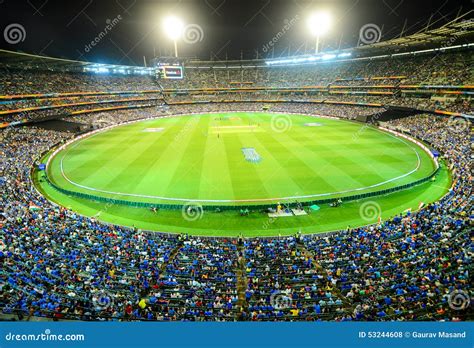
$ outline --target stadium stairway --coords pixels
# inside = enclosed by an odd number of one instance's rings
[[[180,243],[171,251],[170,256],[167,261],[162,264],[160,268],[160,276],[162,277],[165,275],[167,266],[173,261],[180,251],[182,249],[183,245],[184,244]]]
[[[237,305],[240,310],[245,309],[248,307],[245,293],[247,288],[247,280],[245,267],[244,248],[243,244],[238,243],[237,247],[238,257],[238,269],[236,270],[237,282],[237,290],[238,298]]]
[[[328,276],[330,276],[330,272],[323,267],[318,263],[315,261],[314,254],[305,247],[303,243],[299,243],[298,246],[298,250],[306,257],[311,259],[316,269],[316,270],[327,277]],[[353,305],[340,291],[337,286],[334,286],[331,292],[335,294],[337,298],[341,299],[344,308],[347,312],[348,313],[352,312],[354,310]]]

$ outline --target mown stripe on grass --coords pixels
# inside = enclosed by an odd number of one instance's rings
[[[229,163],[229,154],[231,154],[228,142],[228,137],[214,134],[208,134],[207,136],[202,165],[201,176],[199,182],[199,197],[206,199],[234,199],[235,196],[231,173],[232,169]]]
[[[262,158],[261,163],[254,164],[248,163],[254,166],[258,174],[260,180],[265,188],[266,194],[262,196],[252,196],[257,198],[295,196],[302,194],[300,186],[293,179],[291,175],[291,170],[302,170],[304,163],[292,156],[290,151],[277,142],[268,142],[270,135],[267,131],[264,135],[242,136],[241,134],[240,139],[243,147],[248,147],[247,144],[251,144]],[[282,161],[283,158],[287,158],[287,161]],[[278,158],[274,155],[278,153]]]
[[[366,186],[359,181],[356,180],[339,165],[343,162],[340,156],[334,156],[335,149],[330,146],[326,145],[326,136],[333,131],[329,130],[318,132],[318,140],[315,144],[315,135],[310,131],[302,131],[298,129],[298,133],[296,133],[290,128],[287,132],[277,133],[278,137],[272,136],[275,142],[284,142],[288,149],[298,149],[298,151],[291,151],[295,156],[300,157],[302,162],[306,165],[313,174],[301,176],[301,174],[295,170],[295,174],[300,178],[302,191],[306,192],[321,193],[341,190],[341,187],[349,190],[348,182],[351,188],[357,188]],[[351,157],[343,155],[344,161],[352,162]],[[363,168],[360,163],[354,162],[353,164]],[[326,150],[326,155],[322,155]],[[331,173],[330,177],[326,173]],[[343,182],[343,187],[339,184]],[[384,181],[382,177],[380,181]]]
[[[80,183],[90,183],[93,179],[93,174],[102,168],[108,175],[112,174],[105,164],[116,160],[116,155],[117,151],[126,151],[126,149],[136,143],[134,132],[126,131],[119,131],[122,125],[109,131],[86,138],[70,145],[65,151],[54,158],[51,166],[59,169],[61,160],[66,175],[74,181]],[[56,180],[64,181],[59,170],[53,172],[53,179]]]
[[[159,186],[156,179],[159,178],[159,172],[154,175],[151,169],[155,164],[160,162],[160,157],[157,152],[158,144],[162,143],[163,139],[158,136],[145,147],[144,148],[142,143],[135,146],[129,151],[134,151],[135,155],[133,156],[124,156],[121,166],[121,170],[117,172],[115,176],[106,183],[102,182],[101,187],[106,190],[127,193],[133,193],[150,194],[150,192],[155,191]],[[116,155],[122,157],[122,154],[118,153]],[[96,189],[99,185],[95,185]],[[154,178],[156,180],[149,180]]]
[[[210,118],[205,116],[200,117],[195,117],[198,121],[190,127],[186,135],[179,143],[182,153],[182,157],[179,162],[171,179],[167,184],[165,191],[165,197],[189,198],[192,199],[198,197],[199,193],[199,185],[196,185],[197,180],[201,175],[204,149],[205,145],[201,139],[207,135],[203,134],[203,129],[207,128]]]

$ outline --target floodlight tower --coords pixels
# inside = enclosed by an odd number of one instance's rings
[[[163,27],[166,34],[172,41],[173,39],[174,45],[175,57],[178,58],[177,40],[181,37],[183,32],[184,26],[183,22],[178,18],[173,16],[171,16],[164,19],[163,23]]]
[[[319,53],[319,46],[320,36],[325,34],[328,31],[331,24],[331,17],[329,13],[325,12],[316,12],[311,15],[308,19],[307,23],[310,31],[313,36],[316,36],[316,41],[315,54]]]

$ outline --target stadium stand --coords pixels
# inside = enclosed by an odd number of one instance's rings
[[[35,120],[66,115],[76,112],[104,108],[125,107],[133,105],[152,106],[161,104],[164,97],[166,102],[189,101],[209,102],[239,100],[263,100],[272,101],[309,100],[316,102],[378,104],[408,107],[426,111],[438,110],[465,114],[471,110],[470,98],[474,81],[472,70],[473,57],[471,49],[458,52],[425,53],[417,55],[339,62],[331,62],[307,66],[279,66],[230,68],[226,69],[188,67],[185,72],[186,78],[182,80],[158,80],[149,75],[127,76],[112,74],[105,76],[83,71],[78,72],[78,67],[65,71],[44,71],[44,67],[33,69],[22,69],[7,64],[12,58],[13,53],[7,54],[8,60],[3,61],[0,54],[0,78],[1,94],[0,114],[4,123]]]
[[[470,315],[468,310],[453,311],[448,304],[449,295],[454,291],[466,289],[470,283],[473,215],[472,130],[470,120],[461,130],[448,127],[447,117],[433,114],[436,110],[457,116],[472,113],[471,97],[474,80],[472,73],[472,50],[438,54],[436,59],[430,54],[305,66],[222,69],[186,69],[186,79],[179,81],[158,81],[152,76],[97,76],[90,73],[65,70],[47,72],[40,68],[20,69],[0,61],[0,112],[2,117],[0,179],[2,212],[0,216],[0,305],[3,315],[21,318],[32,316],[63,320],[221,321],[328,320],[467,320]],[[382,112],[390,105],[414,108],[423,114],[389,121],[387,126],[406,132],[432,145],[449,164],[453,177],[453,187],[442,199],[419,210],[374,225],[321,235],[250,239],[201,238],[183,235],[166,235],[105,224],[53,204],[37,192],[30,177],[31,170],[42,153],[72,137],[74,133],[43,129],[39,121],[54,118],[100,127],[153,116],[199,112],[244,110],[257,111],[271,102],[272,111],[327,115],[352,119]],[[356,91],[395,92],[385,95],[352,93]],[[190,89],[215,88],[214,92]],[[25,123],[25,127],[14,127],[16,122]],[[232,87],[238,91],[221,90]]]
[[[184,242],[173,236],[154,235],[103,224],[51,204],[35,191],[29,178],[32,161],[43,151],[71,135],[34,128],[9,128],[2,133],[2,231],[0,249],[2,268],[1,305],[5,313],[22,312],[26,315],[45,316],[53,318],[95,320],[109,319],[122,320],[314,320],[322,319],[341,320],[443,319],[450,320],[463,319],[464,312],[450,312],[446,302],[448,293],[469,283],[470,261],[468,250],[472,225],[472,176],[467,172],[471,146],[468,128],[454,134],[446,129],[444,120],[434,116],[417,116],[392,123],[428,141],[441,151],[454,170],[455,183],[449,194],[440,201],[406,217],[401,216],[380,225],[345,231],[334,235],[310,237],[246,241],[243,253],[247,283],[244,301],[237,307],[237,282],[238,262],[237,241],[190,238]],[[276,309],[270,306],[269,300],[274,291],[292,306]],[[137,114],[117,113],[117,119],[125,120]]]

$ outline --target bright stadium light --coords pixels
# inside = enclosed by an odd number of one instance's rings
[[[163,26],[166,34],[169,38],[173,40],[174,43],[175,57],[178,57],[177,42],[177,40],[181,37],[183,32],[184,26],[183,22],[178,18],[173,16],[171,16],[164,19]]]
[[[315,54],[319,53],[319,40],[320,36],[325,34],[329,30],[331,23],[331,17],[329,13],[325,12],[316,12],[309,17],[307,23],[311,33],[314,36],[316,36],[316,43]]]

